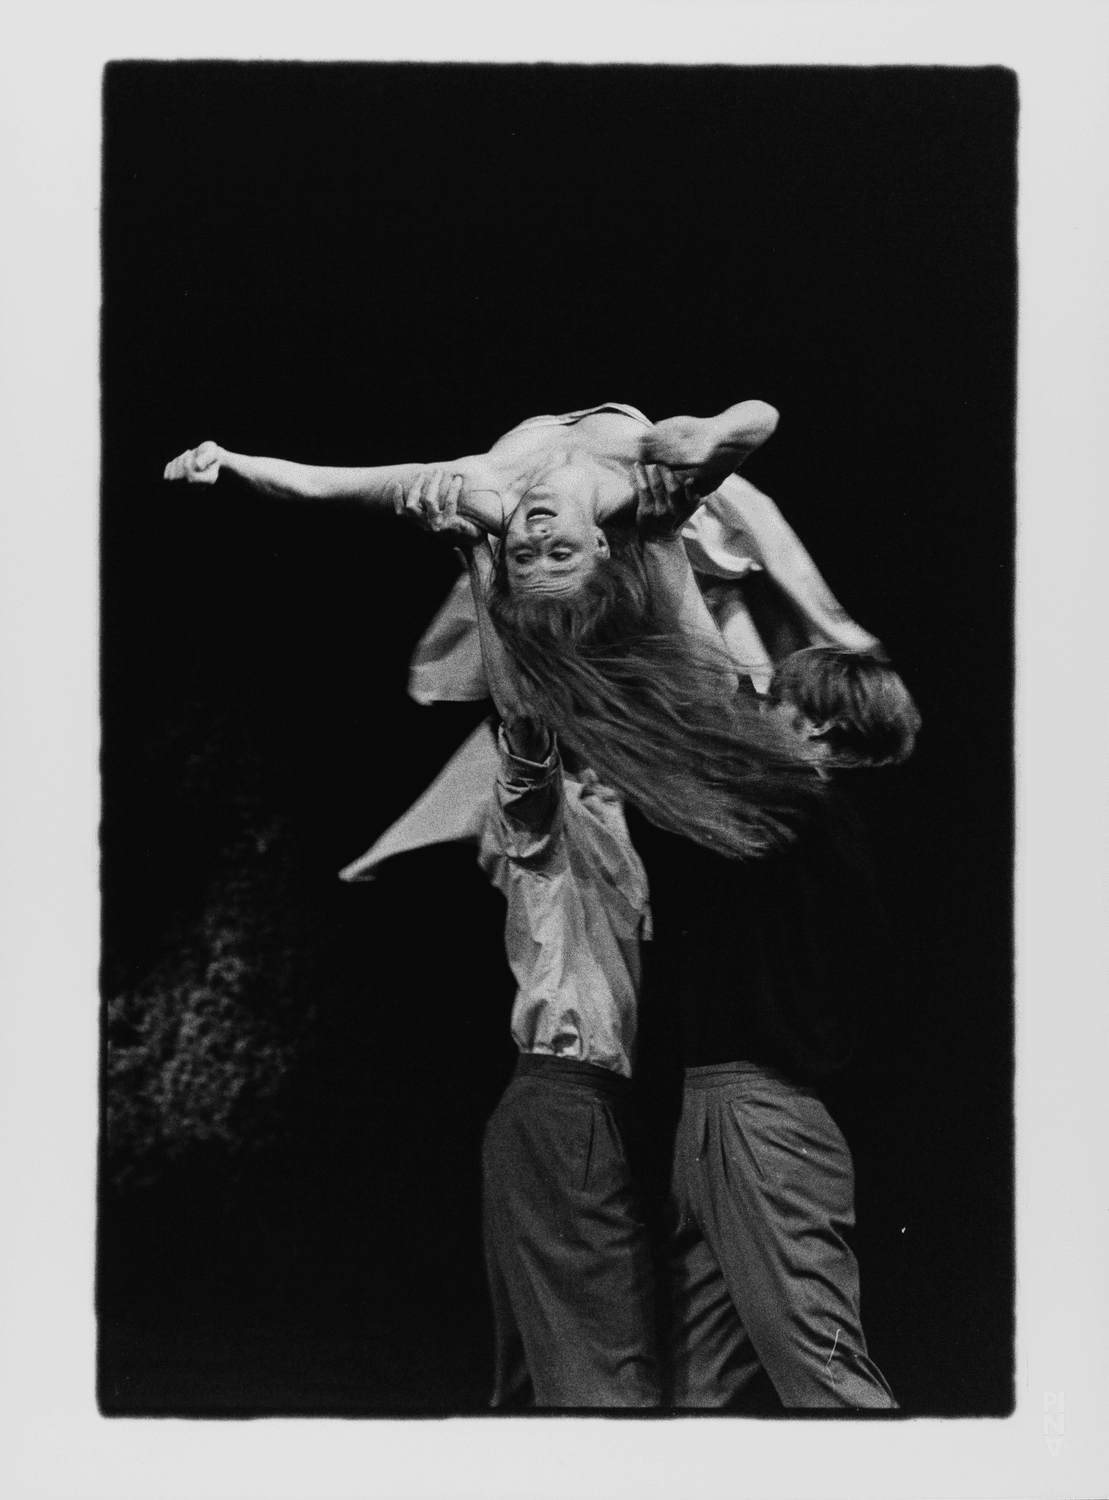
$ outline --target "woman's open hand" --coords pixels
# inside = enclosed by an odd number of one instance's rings
[[[215,442],[209,440],[179,456],[166,465],[163,476],[165,480],[185,480],[190,483],[214,484],[218,477],[222,455],[222,451]]]

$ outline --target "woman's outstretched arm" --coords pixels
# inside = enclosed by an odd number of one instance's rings
[[[255,490],[280,499],[320,501],[351,501],[404,514],[406,494],[411,493],[423,476],[435,473],[449,486],[454,485],[459,513],[487,530],[499,533],[503,526],[504,506],[499,477],[486,458],[479,455],[437,464],[410,463],[369,467],[345,467],[308,465],[275,458],[238,454],[208,441],[172,460],[163,471],[165,480],[213,485],[223,470],[237,475]]]

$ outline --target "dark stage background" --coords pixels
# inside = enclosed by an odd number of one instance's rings
[[[901,964],[885,1008],[830,1102],[855,1152],[865,1326],[873,1353],[909,1413],[1000,1414],[1012,1408],[1011,597],[1013,568],[1016,80],[1003,70],[126,64],[109,67],[105,82],[103,389],[103,854],[104,1130],[99,1244],[100,1400],[105,1413],[439,1413],[483,1410],[492,1357],[478,1233],[480,1131],[512,1067],[500,904],[463,848],[406,856],[370,886],[344,887],[334,875],[417,796],[482,713],[477,707],[418,708],[405,698],[406,659],[457,570],[450,552],[387,517],[262,502],[227,476],[212,490],[162,484],[165,461],[209,436],[236,450],[345,465],[480,452],[524,416],[622,399],[658,418],[760,396],[781,408],[780,430],[745,472],[781,504],[849,613],[882,637],[920,704],[926,724],[914,762],[862,787]]]

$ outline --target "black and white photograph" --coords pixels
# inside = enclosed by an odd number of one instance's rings
[[[1001,1415],[1013,1406],[1012,704],[1016,77],[1003,69],[131,63],[105,70],[102,597],[104,1062],[98,1293],[101,1410],[121,1414],[453,1414],[538,1408]]]
[[[89,1494],[130,1497],[147,1462],[159,1496],[752,1494],[769,1464],[768,1493],[883,1494],[931,1432],[966,1454],[919,1494],[987,1494],[994,1437],[1014,1439],[1030,1494],[1088,1494],[1105,1386],[1067,1374],[1046,1288],[1089,1286],[1082,1335],[1105,1325],[1092,1226],[1105,1192],[1087,1101],[1107,1035],[1078,948],[1096,935],[1105,872],[1059,850],[1093,838],[1096,697],[1083,661],[1097,542],[1042,442],[1051,404],[1028,396],[1044,338],[1028,295],[1045,277],[1026,226],[1044,98],[1006,46],[931,56],[908,46],[856,61],[728,46],[645,50],[627,50],[210,46],[106,48],[96,68],[95,388],[85,413],[96,469],[78,510],[96,601],[79,616],[96,740],[86,754],[94,894],[71,929],[96,950],[80,1037],[88,1101],[70,1132],[83,1158],[82,1421],[121,1467],[87,1470]],[[49,1034],[67,1048],[64,1006],[11,1034],[36,1077]],[[25,1457],[16,1493],[76,1498],[83,1482]],[[1070,314],[1085,352],[1104,331],[1104,291]],[[24,1370],[46,1381],[70,1301]],[[156,1456],[170,1442],[211,1465],[204,1481]],[[1043,637],[1028,612],[1048,581],[1061,592]],[[57,901],[41,963],[65,951],[66,907]],[[788,1465],[803,1449],[822,1479],[793,1482]],[[425,1473],[432,1449],[467,1454]]]

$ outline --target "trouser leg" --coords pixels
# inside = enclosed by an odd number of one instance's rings
[[[495,1196],[487,1184],[484,1195],[483,1234],[486,1272],[493,1315],[494,1345],[494,1378],[491,1406],[517,1408],[530,1406],[535,1400],[525,1356],[523,1342],[514,1312],[510,1285],[503,1266],[500,1248],[504,1235],[501,1217],[495,1206]]]
[[[816,1094],[759,1068],[737,1073],[694,1069],[679,1137],[682,1152],[675,1157],[691,1212],[725,1282],[741,1326],[785,1405],[794,1408],[890,1408],[897,1405],[886,1382],[868,1354],[861,1324],[858,1265],[844,1237],[854,1220],[853,1164],[845,1141]]]
[[[591,1083],[584,1065],[562,1064],[560,1059],[526,1059],[552,1066],[515,1077],[487,1127],[483,1157],[486,1245],[497,1332],[498,1384],[493,1404],[506,1404],[521,1392],[520,1352],[538,1405],[560,1407],[650,1407],[659,1404],[659,1387],[653,1323],[653,1287],[648,1240],[624,1150],[619,1103]]]
[[[718,1261],[703,1234],[683,1190],[686,1172],[676,1159],[671,1210],[673,1225],[668,1262],[668,1282],[671,1300],[670,1348],[670,1386],[672,1403],[677,1408],[716,1409],[732,1404],[750,1385],[760,1370],[759,1360],[746,1333]],[[688,1148],[684,1133],[676,1145],[679,1152]]]

